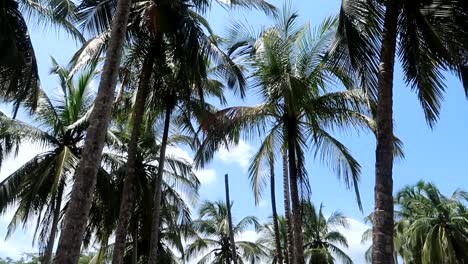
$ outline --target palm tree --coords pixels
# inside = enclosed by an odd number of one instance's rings
[[[2,113],[0,120],[2,129],[0,134],[2,145],[12,143],[17,146],[25,145],[31,142],[41,146],[44,150],[0,183],[0,212],[4,212],[8,206],[17,205],[17,209],[9,226],[8,237],[20,222],[24,224],[34,216],[38,217],[36,229],[36,235],[39,230],[39,242],[44,255],[43,263],[51,263],[53,247],[61,219],[65,190],[72,180],[75,169],[82,151],[81,146],[85,135],[86,123],[82,121],[92,103],[93,95],[90,88],[91,81],[95,78],[97,73],[94,65],[78,76],[70,76],[69,70],[58,65],[56,61],[52,58],[53,66],[51,71],[59,77],[61,86],[62,97],[58,98],[57,104],[53,104],[48,96],[40,90],[37,108],[32,114],[32,118],[37,126],[30,125],[21,121],[9,118]],[[4,149],[6,155],[15,148]]]
[[[428,124],[432,127],[438,119],[441,100],[445,87],[443,80],[443,70],[451,70],[464,80],[465,89],[468,89],[466,61],[468,35],[465,29],[468,15],[465,1],[456,0],[452,1],[433,0],[425,1],[404,0],[400,1],[374,1],[344,0],[341,6],[339,29],[331,53],[337,56],[336,64],[358,71],[364,86],[377,102],[376,115],[377,127],[375,209],[374,216],[375,222],[373,236],[373,263],[392,263],[393,255],[393,189],[392,171],[393,167],[393,76],[396,54],[400,58],[406,83],[415,90],[423,108]]]
[[[227,207],[225,203],[220,201],[212,202],[204,201],[199,210],[200,219],[193,221],[194,229],[199,233],[190,244],[185,251],[186,259],[189,260],[209,250],[197,263],[213,263],[220,264],[229,263],[233,260],[229,232]],[[245,241],[235,241],[236,246],[237,260],[241,263],[245,263],[245,261],[254,261],[262,257],[265,253],[262,248],[253,242]],[[259,226],[257,219],[252,216],[247,216],[232,226],[234,235],[239,235],[247,229],[249,225]]]
[[[215,89],[210,89],[209,85],[211,81],[205,76],[197,86],[197,80],[187,80],[187,74],[191,75],[190,71],[182,71],[177,68],[173,70],[171,75],[166,75],[166,83],[170,85],[166,87],[161,87],[162,93],[158,93],[160,97],[158,102],[160,106],[164,106],[164,123],[160,158],[157,164],[164,164],[165,160],[165,152],[167,144],[167,139],[169,135],[169,127],[173,113],[181,112],[183,113],[194,111],[191,115],[202,116],[209,111],[210,105],[204,101],[205,96],[213,96],[221,99],[224,98],[223,93],[219,91],[225,86],[215,87],[210,87]],[[154,246],[158,240],[157,234],[159,225],[159,218],[160,194],[162,171],[158,171],[157,185],[155,190],[154,204],[155,206],[153,218],[153,235],[152,242]],[[242,94],[244,87],[243,76],[236,75],[237,69],[233,73],[229,69],[224,68],[224,65],[230,65],[227,67],[232,67],[232,63],[228,61],[223,65],[215,66],[220,68],[223,74],[234,76],[234,78],[228,76],[226,80],[236,80],[230,84],[232,88],[238,89]],[[150,261],[153,260],[150,254]],[[193,121],[189,119],[188,122]]]
[[[468,211],[464,202],[468,201],[468,193],[460,190],[455,191],[450,197],[444,196],[434,184],[421,181],[413,186],[408,186],[399,191],[396,195],[396,203],[399,208],[399,216],[406,223],[403,235],[406,243],[404,245],[410,254],[404,255],[405,259],[405,263],[419,263],[423,264],[434,263],[448,263],[452,264],[461,263],[465,263],[468,259],[468,231],[467,227],[468,223]]]
[[[283,148],[288,156],[282,159],[287,161],[288,167],[285,173],[289,172],[292,206],[293,245],[297,252],[291,252],[296,259],[294,263],[304,262],[302,243],[302,227],[300,213],[300,195],[306,196],[309,189],[304,153],[310,144],[316,156],[336,171],[339,177],[343,177],[347,187],[354,187],[357,199],[360,206],[358,185],[360,166],[345,146],[329,132],[336,130],[363,127],[374,128],[374,122],[366,116],[369,112],[367,97],[354,87],[353,79],[341,69],[329,66],[323,58],[332,39],[336,24],[333,18],[326,19],[317,29],[312,31],[306,26],[297,25],[297,15],[286,6],[274,26],[266,29],[257,38],[239,30],[243,26],[233,26],[233,32],[230,33],[234,48],[233,53],[247,56],[247,63],[254,68],[254,84],[265,103],[251,107],[231,107],[218,112],[214,118],[221,125],[212,124],[212,130],[217,130],[218,135],[224,133],[234,140],[240,132],[248,135],[259,134],[263,138],[260,148],[253,158],[253,162],[249,170],[253,189],[256,196],[260,194],[266,181],[262,174],[269,158],[270,153],[280,153]],[[197,159],[209,159],[212,151],[217,144],[224,144],[224,141],[206,143],[203,155],[197,155]],[[348,90],[328,92],[327,88],[333,87],[336,81],[344,85]]]
[[[155,120],[146,114],[141,136],[138,145],[138,152],[135,169],[136,173],[135,182],[136,188],[134,192],[131,213],[129,220],[130,231],[125,240],[125,249],[123,259],[129,262],[134,258],[146,262],[149,256],[149,250],[152,225],[152,197],[154,193],[156,174],[158,170],[158,162],[161,145],[160,139],[155,136],[157,128],[153,126]],[[190,163],[178,157],[168,155],[163,176],[162,205],[162,217],[161,238],[158,244],[160,256],[165,263],[171,263],[177,259],[172,251],[177,250],[183,254],[182,242],[185,232],[189,232],[191,221],[189,206],[195,206],[198,199],[199,182],[193,172]],[[98,178],[98,183],[90,213],[90,218],[85,237],[85,245],[89,244],[93,236],[101,246],[99,252],[109,251],[108,239],[117,226],[120,215],[119,210],[122,190],[125,186],[125,174],[127,158],[125,143],[131,140],[132,128],[125,118],[113,122],[112,132],[122,142],[121,146],[116,145],[112,150],[105,151],[103,157],[104,167],[110,168],[110,172]],[[167,143],[171,145],[186,139],[181,136],[171,136]],[[128,109],[120,108],[126,113]],[[131,236],[131,242],[127,238]],[[116,246],[112,244],[112,249]]]
[[[289,264],[289,251],[287,233],[288,235],[286,220],[285,216],[277,216],[278,234],[276,231],[273,222],[261,225],[259,229],[260,237],[256,242],[257,245],[262,245],[265,249],[270,260],[272,264],[280,264],[285,263]],[[282,250],[281,255],[277,253],[278,248],[277,243],[279,237],[280,246],[278,247]],[[284,256],[284,262],[280,262],[279,255]]]
[[[154,57],[154,48],[150,48],[143,53],[146,57],[142,62],[141,73],[135,99],[131,118],[129,119],[132,123],[132,132],[130,141],[128,143],[128,154],[126,173],[124,183],[124,187],[122,190],[122,199],[119,212],[120,214],[119,220],[116,232],[116,237],[114,246],[113,263],[115,264],[122,263],[127,233],[127,228],[130,217],[132,206],[133,208],[134,194],[133,192],[136,173],[136,168],[138,145],[146,104],[146,99],[150,91],[150,82],[153,71]]]
[[[104,144],[107,129],[111,114],[114,91],[117,81],[118,71],[122,53],[122,49],[126,33],[126,29],[132,0],[118,0],[111,31],[109,46],[107,50],[106,57],[96,99],[94,103],[94,108],[89,119],[89,124],[86,134],[86,138],[81,159],[75,175],[75,183],[72,190],[68,208],[64,217],[63,226],[54,263],[61,264],[74,264],[79,260],[80,250],[83,236],[86,226],[87,218],[91,206],[93,194],[96,183],[96,176],[100,166],[102,152]]]
[[[349,224],[347,218],[338,212],[334,212],[327,218],[324,216],[322,204],[318,210],[318,211],[310,201],[305,201],[302,203],[303,209],[304,237],[304,242],[305,256],[309,259],[309,263],[319,263],[332,264],[336,262],[335,257],[339,259],[341,263],[350,264],[354,263],[351,259],[340,247],[348,248],[347,238],[336,229],[339,228],[348,228]]]
[[[112,104],[111,98],[116,82],[118,66],[120,62],[121,52],[126,31],[127,22],[130,12],[131,1],[125,0],[119,0],[116,10],[115,20],[112,27],[105,65],[99,91],[94,113],[90,120],[91,125],[87,135],[89,139],[85,145],[90,154],[83,156],[83,164],[78,171],[77,177],[79,183],[71,198],[71,208],[76,211],[69,213],[70,222],[66,220],[63,235],[63,253],[59,259],[63,258],[64,263],[77,259],[79,250],[79,243],[78,239],[84,230],[86,218],[92,198],[92,193],[96,180],[97,169],[99,165],[96,161],[102,152],[104,135],[98,132],[106,129],[109,121]],[[146,8],[140,8],[138,12],[144,12],[136,18],[142,21],[149,21],[153,31],[157,35],[169,32],[178,34],[177,40],[181,40],[185,45],[177,46],[175,55],[179,57],[184,64],[178,65],[193,70],[188,72],[188,76],[194,76],[198,81],[205,71],[204,62],[205,58],[204,51],[211,57],[217,52],[212,49],[212,42],[208,41],[202,27],[207,25],[206,21],[193,10],[205,11],[211,2],[201,1],[179,1],[175,3],[171,1],[159,2],[157,6],[153,1],[141,1]],[[149,262],[155,264],[157,253],[158,230],[159,224],[159,206],[162,172],[160,170],[158,178],[155,199],[153,242],[153,248]],[[104,23],[94,23],[94,28],[104,25],[102,32],[109,30],[108,15],[112,13],[112,3],[106,2],[105,6],[98,4],[99,8],[107,8],[107,12],[97,12],[97,16],[91,15],[91,21],[99,21]],[[268,11],[275,10],[272,6],[262,0],[257,1],[231,1],[231,5],[251,6]],[[173,104],[166,104],[166,122],[168,125]],[[167,133],[163,133],[163,148],[161,152],[161,160],[164,164],[165,146],[164,142],[167,137]],[[125,231],[125,221],[123,221],[121,230],[120,235]],[[129,206],[122,205],[123,208],[129,208]],[[100,39],[105,39],[101,33]],[[84,8],[91,11],[93,8]],[[92,4],[97,2],[91,0]]]

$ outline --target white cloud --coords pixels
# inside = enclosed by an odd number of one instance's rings
[[[7,241],[0,240],[0,257],[4,257],[17,258],[21,255],[21,253],[18,249],[16,245],[11,245],[13,244]]]
[[[34,144],[24,143],[20,148],[17,156],[12,155],[7,157],[3,162],[1,167],[0,176],[0,182],[2,181],[18,169],[37,155],[45,150]],[[0,224],[5,226],[9,223],[13,216],[15,212],[16,208],[13,206],[9,207],[3,215],[0,215]],[[0,240],[6,235],[6,230],[0,229]]]
[[[201,184],[207,185],[213,183],[216,179],[216,171],[213,169],[203,169],[201,170],[197,170],[195,173]]]
[[[0,221],[0,257],[9,257],[15,259],[20,258],[23,254],[37,252],[37,248],[33,248],[31,243],[32,241],[32,232],[29,230],[23,230],[19,227],[16,231],[8,240],[4,240],[6,234],[7,228],[7,222],[5,218]]]
[[[199,169],[195,171],[196,177],[200,180],[201,184],[207,185],[213,183],[216,179],[216,171],[213,169]],[[193,159],[189,152],[179,147],[173,146],[168,146],[167,149],[167,154],[176,157],[180,158],[190,163],[193,163]]]
[[[338,230],[344,234],[348,241],[349,248],[342,248],[342,250],[348,254],[352,259],[356,263],[360,263],[365,264],[365,252],[369,247],[371,243],[370,241],[364,244],[361,243],[362,234],[371,227],[359,221],[354,219],[348,218],[349,224],[349,228],[345,229],[341,228]]]
[[[227,164],[238,164],[243,170],[247,170],[251,157],[254,153],[253,147],[244,141],[240,141],[238,145],[232,146],[228,148],[223,148],[219,150],[217,157],[222,161]]]
[[[190,154],[186,151],[179,147],[173,146],[167,146],[166,153],[169,155],[183,159],[188,162],[191,163],[193,163],[193,159]]]
[[[38,146],[33,144],[25,143],[20,148],[17,156],[12,155],[8,157],[3,161],[0,172],[0,182],[4,179],[34,157],[44,151]]]
[[[0,215],[0,257],[9,257],[17,259],[23,254],[33,252],[36,250],[32,248],[31,243],[34,230],[31,226],[27,225],[25,230],[23,230],[22,225],[17,227],[17,229],[10,239],[4,241],[7,231],[7,227],[12,218],[16,208],[11,207],[2,215]],[[43,152],[44,149],[36,145],[28,143],[24,143],[20,148],[17,156],[9,156],[3,161],[0,173],[0,181],[2,181],[12,173],[38,154]]]
[[[258,206],[260,208],[264,208],[266,207],[271,203],[267,200],[263,199],[259,201]]]
[[[241,233],[241,234],[236,236],[235,239],[237,241],[245,241],[256,242],[256,241],[260,236],[260,234],[252,230],[248,230]]]

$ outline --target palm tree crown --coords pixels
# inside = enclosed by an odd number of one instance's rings
[[[214,263],[221,264],[230,262],[232,259],[231,245],[230,245],[227,207],[225,203],[220,201],[212,202],[204,201],[199,210],[200,219],[193,221],[194,228],[199,234],[189,246],[186,250],[186,258],[190,259],[208,250],[210,251],[202,257],[198,262],[199,264],[208,263]],[[236,251],[238,255],[237,259],[241,264],[245,261],[253,261],[262,257],[265,253],[259,246],[252,242],[246,241],[236,241]],[[233,224],[233,232],[235,236],[239,235],[252,225],[257,226],[260,225],[255,217],[248,216]]]
[[[340,263],[350,264],[354,263],[351,259],[341,248],[348,248],[348,242],[344,235],[337,230],[337,228],[348,228],[349,224],[347,218],[338,212],[333,212],[327,219],[323,212],[323,208],[322,204],[318,210],[309,200],[302,203],[303,209],[304,237],[304,242],[305,256],[309,259],[309,263],[317,263],[332,264],[336,262],[338,258]]]
[[[401,226],[400,229],[401,233],[404,238],[402,246],[407,254],[403,255],[406,263],[420,263],[424,264],[433,263],[465,263],[468,259],[468,212],[465,202],[468,201],[468,193],[462,190],[458,190],[448,197],[442,194],[434,184],[421,181],[413,186],[408,186],[404,188],[397,193],[395,198],[398,209],[396,215]]]

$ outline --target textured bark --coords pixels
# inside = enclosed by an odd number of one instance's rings
[[[167,145],[169,129],[172,108],[168,104],[165,111],[165,120],[162,140],[161,145],[160,155],[158,165],[158,169],[154,198],[154,202],[151,237],[150,246],[150,253],[148,261],[148,264],[156,264],[157,262],[158,247],[160,227],[161,202],[162,182],[163,170],[164,172],[165,154]]]
[[[285,215],[287,231],[287,243],[284,244],[287,245],[287,253],[285,257],[287,261],[287,264],[294,264],[294,247],[293,228],[291,219],[290,198],[289,174],[288,171],[288,161],[287,152],[285,149],[282,154],[283,166],[283,181],[284,201]]]
[[[374,214],[372,260],[372,264],[394,264],[394,244],[393,239],[394,223],[393,188],[392,172],[393,166],[393,97],[393,76],[397,36],[397,24],[399,7],[397,1],[386,1],[386,8],[382,47],[379,67],[378,86],[377,129],[377,134],[375,190],[375,207]]]
[[[225,174],[225,188],[226,202],[228,218],[229,230],[229,238],[230,240],[232,260],[234,264],[237,264],[237,260],[236,247],[234,237],[233,226],[232,222],[231,207],[231,202],[229,192],[229,187],[228,174]]]
[[[284,250],[283,248],[284,263],[288,264],[290,263],[289,260],[289,254],[287,250],[287,246],[286,246],[288,242],[287,238],[288,237],[284,236],[284,240],[283,242],[285,246]]]
[[[292,207],[293,236],[294,240],[294,250],[295,254],[294,259],[294,264],[305,264],[303,245],[302,223],[301,208],[300,209],[301,204],[299,196],[298,184],[298,180],[296,158],[296,135],[295,131],[296,127],[296,123],[294,118],[289,118],[287,124],[288,134],[287,132],[288,148],[288,157],[290,180],[291,197]]]
[[[75,175],[75,179],[69,203],[64,219],[63,229],[60,237],[56,256],[54,260],[54,264],[76,264],[79,260],[81,246],[87,222],[96,183],[96,177],[101,161],[101,157],[105,139],[106,133],[110,119],[115,87],[117,82],[118,72],[122,54],[122,49],[125,38],[127,25],[131,4],[131,0],[119,0],[117,4],[116,12],[113,20],[110,40],[102,73],[97,96],[94,103],[94,109],[90,117],[82,156]]]
[[[149,85],[154,62],[152,55],[147,55],[143,63],[143,68],[140,76],[139,85],[136,96],[135,103],[135,110],[133,114],[133,123],[132,132],[128,148],[126,171],[123,190],[121,195],[122,197],[120,206],[118,223],[116,231],[116,237],[114,247],[112,263],[115,264],[122,264],[124,259],[125,247],[127,239],[127,231],[130,218],[132,213],[135,189],[135,182],[136,174],[135,170],[136,166],[138,151],[138,145],[142,123],[145,111],[145,105],[147,96],[149,92]]]
[[[60,216],[61,206],[64,187],[63,185],[59,185],[55,205],[52,223],[50,234],[44,254],[44,264],[48,264],[52,263],[52,259],[53,249],[55,243],[55,239],[57,234]]]
[[[271,204],[272,206],[273,224],[275,236],[276,249],[278,264],[283,264],[283,256],[281,246],[281,241],[278,223],[278,218],[276,206],[275,184],[275,178],[274,163],[272,159],[270,166],[270,182]]]

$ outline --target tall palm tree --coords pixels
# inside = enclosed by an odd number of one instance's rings
[[[154,48],[149,48],[142,54],[147,57],[142,61],[141,70],[132,113],[130,120],[132,129],[131,139],[128,143],[128,156],[125,173],[124,183],[124,187],[122,190],[122,198],[119,211],[120,215],[116,233],[116,237],[114,245],[113,263],[115,264],[123,262],[123,257],[127,233],[127,228],[132,210],[134,198],[134,183],[136,175],[136,168],[138,145],[146,104],[146,99],[150,91],[150,87],[151,76],[153,72],[154,56]]]
[[[466,61],[468,35],[465,29],[467,25],[466,1],[455,0],[451,1],[438,0],[424,1],[403,0],[397,1],[374,1],[344,0],[341,6],[339,29],[331,53],[337,55],[337,64],[357,70],[364,85],[377,102],[376,115],[377,124],[376,175],[373,245],[373,263],[392,263],[393,255],[393,189],[392,171],[393,167],[393,147],[392,143],[393,131],[393,76],[396,54],[402,63],[405,82],[416,92],[423,108],[428,124],[432,127],[439,116],[441,99],[446,88],[443,81],[443,70],[450,69],[464,80],[465,90],[468,89]]]
[[[92,113],[89,119],[89,124],[86,134],[86,138],[83,150],[83,155],[78,166],[68,208],[65,215],[61,234],[54,263],[61,264],[75,264],[79,259],[81,245],[96,183],[96,176],[100,166],[101,156],[104,144],[107,129],[111,114],[114,91],[117,81],[117,77],[122,53],[122,49],[126,33],[127,24],[132,0],[118,0],[111,31],[109,47],[108,47],[97,95]]]
[[[396,195],[395,199],[399,210],[398,218],[407,223],[403,232],[404,241],[407,242],[403,245],[411,254],[404,255],[405,263],[419,263],[423,264],[434,263],[465,263],[468,259],[468,211],[464,202],[468,201],[468,193],[461,190],[455,191],[450,197],[444,196],[434,184],[421,181],[413,186],[408,186],[399,191]]]
[[[354,187],[359,205],[360,201],[357,183],[359,179],[360,166],[345,146],[329,132],[336,130],[363,127],[374,128],[374,121],[366,116],[370,111],[366,96],[354,87],[353,79],[341,69],[329,66],[323,58],[332,40],[336,24],[334,18],[328,18],[313,32],[307,26],[297,25],[297,13],[291,12],[290,7],[285,6],[283,13],[277,20],[275,25],[262,31],[258,38],[245,32],[238,32],[243,26],[233,26],[233,30],[230,34],[233,42],[233,53],[247,57],[247,63],[253,67],[254,86],[262,97],[264,103],[251,107],[233,107],[222,110],[213,117],[221,125],[211,122],[213,128],[218,134],[227,133],[233,140],[241,133],[249,135],[259,134],[263,138],[260,148],[253,158],[253,163],[249,170],[254,193],[258,196],[267,180],[262,175],[270,153],[281,153],[282,148],[286,150],[291,193],[292,208],[293,246],[297,252],[290,252],[296,259],[294,263],[304,263],[302,243],[302,229],[300,207],[300,195],[307,196],[309,188],[305,163],[305,152],[309,145],[315,156],[335,170],[339,177],[343,177],[348,187]],[[217,144],[224,144],[223,140],[217,143],[209,142],[197,158],[203,160],[211,157],[212,153]],[[347,87],[346,91],[327,91],[338,82]]]
[[[79,167],[77,176],[78,182],[71,198],[71,207],[74,211],[69,213],[69,221],[65,221],[63,236],[63,253],[57,259],[65,263],[72,262],[78,258],[80,234],[84,231],[86,219],[91,202],[92,193],[96,180],[97,169],[99,165],[96,160],[101,155],[105,136],[100,132],[107,127],[110,118],[113,90],[116,84],[117,73],[129,15],[131,10],[131,1],[125,0],[119,0],[117,5],[115,18],[113,22],[104,70],[97,99],[93,113],[90,119],[91,126],[87,133],[86,154],[82,160],[83,165]],[[183,67],[194,69],[189,75],[195,75],[205,72],[203,65],[204,56],[199,57],[204,51],[213,56],[210,42],[204,42],[196,44],[191,41],[196,41],[206,35],[200,25],[207,25],[206,21],[196,14],[193,9],[204,11],[210,6],[211,2],[203,1],[164,1],[156,5],[151,1],[141,1],[148,7],[139,9],[144,15],[139,17],[140,21],[148,19],[152,25],[155,32],[171,30],[179,35],[179,40],[189,45],[178,47],[176,54],[183,55],[181,60],[187,64]],[[158,178],[155,196],[155,210],[153,239],[153,248],[149,262],[155,263],[157,251],[159,212],[160,188],[162,175],[160,171]],[[230,5],[250,6],[269,11],[275,9],[263,0],[255,1],[231,1]],[[96,16],[91,17],[92,21],[108,21],[109,14],[112,14],[112,3],[108,3],[99,7],[107,8],[107,12],[98,12]],[[104,31],[109,31],[108,23],[94,23],[94,27],[104,25]],[[166,119],[169,123],[170,111],[170,103],[166,108]],[[161,153],[161,160],[163,163],[165,152],[164,147]],[[201,20],[201,22],[194,22],[193,17]],[[163,133],[163,140],[168,136]]]
[[[196,263],[213,263],[220,264],[229,263],[233,260],[229,233],[229,229],[227,207],[225,203],[220,201],[212,202],[204,201],[199,210],[200,219],[194,220],[193,224],[195,230],[199,233],[185,250],[187,261],[205,252],[206,254]],[[253,242],[245,241],[235,241],[236,247],[237,259],[239,263],[252,262],[263,257],[265,253],[262,248]],[[248,216],[233,225],[233,231],[235,235],[239,235],[252,225],[259,226],[257,219],[252,216]]]
[[[8,206],[17,205],[17,209],[9,226],[8,236],[12,233],[20,222],[26,224],[33,216],[38,217],[36,229],[36,235],[39,230],[39,243],[44,255],[43,263],[51,263],[54,244],[61,219],[61,214],[64,207],[63,199],[66,195],[65,190],[72,180],[75,169],[82,151],[81,146],[85,135],[86,123],[80,122],[92,104],[93,96],[90,85],[97,73],[94,65],[78,76],[70,76],[69,70],[58,65],[53,58],[53,67],[51,71],[59,77],[62,96],[53,102],[45,93],[40,90],[38,104],[31,117],[37,126],[30,125],[21,121],[9,118],[2,113],[0,121],[2,129],[0,134],[2,145],[9,142],[19,146],[32,142],[41,146],[44,150],[13,173],[0,183],[0,211],[4,212]],[[13,147],[8,151],[14,151]]]
[[[339,259],[341,263],[350,264],[354,263],[351,259],[340,247],[348,248],[348,242],[344,235],[337,230],[337,228],[348,228],[349,224],[347,218],[338,212],[334,212],[327,218],[324,216],[322,204],[318,210],[310,201],[304,201],[302,205],[303,209],[304,235],[304,240],[305,256],[309,259],[309,263],[317,263],[332,264],[336,262],[335,257]]]

